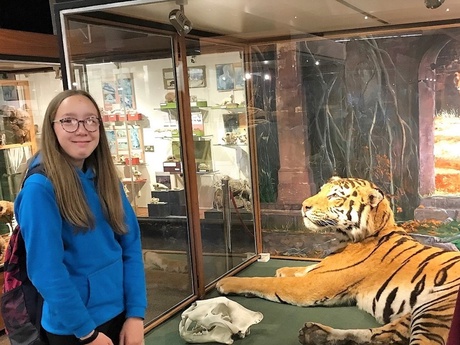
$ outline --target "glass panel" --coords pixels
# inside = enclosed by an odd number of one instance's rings
[[[458,90],[458,28],[442,29],[393,31],[389,34],[341,34],[346,30],[383,26],[377,16],[362,16],[363,12],[350,7],[343,13],[342,4],[332,1],[319,2],[317,6],[301,13],[297,2],[272,16],[272,7],[256,2],[249,8],[245,2],[236,2],[231,11],[225,2],[212,4],[215,16],[201,16],[208,3],[200,0],[186,4],[183,9],[192,20],[194,40],[187,38],[188,72],[192,110],[193,121],[195,162],[198,179],[199,202],[206,280],[207,284],[254,254],[253,221],[252,210],[253,196],[245,196],[245,179],[251,187],[249,168],[244,166],[249,155],[245,142],[244,129],[257,152],[258,195],[261,205],[263,251],[279,255],[322,257],[334,246],[334,234],[315,234],[304,228],[300,212],[301,203],[333,175],[365,178],[374,181],[389,195],[398,221],[434,218],[443,221],[458,219],[457,144]],[[148,222],[155,228],[161,228],[160,219],[169,218],[162,231],[182,240],[179,245],[162,237],[160,241],[168,251],[188,250],[187,231],[181,228],[185,211],[182,201],[171,201],[172,193],[164,191],[183,187],[181,156],[186,148],[180,146],[175,89],[176,85],[169,38],[167,48],[158,47],[158,36],[119,29],[113,36],[109,28],[93,32],[94,26],[84,24],[69,31],[72,61],[86,72],[76,74],[75,81],[91,90],[100,88],[103,71],[96,72],[89,66],[111,61],[123,78],[132,78],[136,109],[150,119],[150,127],[142,127],[144,149],[136,152],[131,149],[132,132],[139,129],[122,121],[123,127],[111,126],[114,145],[128,146],[128,151],[114,151],[114,158],[122,164],[145,160],[154,152],[162,166],[147,174],[154,201]],[[111,7],[106,14],[128,16],[170,28],[168,13],[179,6],[174,1],[164,1],[133,6]],[[139,214],[145,204],[140,201],[151,190],[137,194],[134,171],[130,168],[129,175],[133,205]],[[234,193],[226,194],[225,184],[238,179],[242,187],[240,205],[233,206]],[[149,106],[142,109],[138,91],[145,94]],[[94,86],[89,72],[101,75]],[[145,54],[146,41],[155,49]],[[375,13],[383,14],[387,8],[379,7]],[[146,66],[141,69],[134,67],[139,61]],[[245,44],[244,48],[235,48],[236,43]],[[411,22],[400,19],[395,25]],[[179,191],[175,200],[184,200]],[[324,14],[335,20],[323,20]],[[307,32],[317,32],[312,38]],[[128,107],[123,101],[118,107]]]
[[[275,254],[306,257],[324,257],[335,245],[335,236],[331,234],[315,234],[304,228],[300,211],[302,201],[320,188],[331,176],[356,177],[372,180],[390,197],[396,219],[411,231],[417,230],[426,232],[439,226],[427,227],[423,222],[446,222],[456,229],[458,225],[457,205],[459,192],[458,173],[460,168],[458,152],[458,114],[460,106],[459,82],[459,58],[458,28],[433,31],[400,32],[389,35],[348,36],[331,40],[303,40],[251,46],[252,70],[259,78],[253,78],[255,107],[261,110],[256,130],[263,239],[263,250]],[[457,234],[446,226],[446,230],[430,233],[448,237]],[[263,78],[265,74],[276,75],[276,81]]]
[[[444,6],[442,11],[426,11],[423,4],[415,3],[389,11],[388,6],[378,2],[361,2],[355,6],[343,7],[344,3],[329,0],[306,6],[300,1],[278,4],[255,0],[249,5],[244,1],[212,3],[213,16],[199,15],[211,6],[208,0],[200,0],[183,5],[183,11],[192,22],[192,34],[210,37],[221,43],[239,42],[250,46],[250,59],[247,70],[251,75],[248,98],[255,107],[248,126],[254,125],[261,207],[263,250],[275,254],[318,257],[328,252],[334,236],[313,234],[303,227],[300,211],[301,203],[333,175],[365,178],[374,181],[389,195],[398,221],[434,219],[441,222],[459,219],[457,145],[458,75],[458,45],[459,29],[451,8]],[[177,6],[172,1],[154,5],[145,3],[130,10],[130,16],[164,23],[168,13]],[[430,21],[434,24],[425,30],[419,26]],[[127,14],[124,9],[113,9],[114,13]],[[415,29],[406,29],[414,23],[419,23]]]
[[[208,43],[204,40],[200,41],[200,50],[193,49],[197,41],[187,40],[188,66],[196,165],[201,227],[205,272],[205,283],[208,284],[255,255],[255,243],[250,160],[248,136],[248,117],[245,87],[243,52],[242,48]]]
[[[168,89],[165,88],[163,70],[172,71],[173,65],[172,41],[170,37],[100,25],[88,24],[69,20],[67,34],[69,45],[68,50],[73,69],[73,87],[87,89],[96,99],[102,110],[105,130],[108,137],[114,161],[119,171],[126,193],[138,216],[141,229],[145,268],[147,280],[149,306],[146,319],[148,323],[193,294],[192,271],[190,264],[189,230],[186,215],[184,184],[182,176],[180,155],[175,152],[175,143],[179,136],[177,111],[165,112],[162,108],[171,86],[174,91],[174,74],[168,74]]]
[[[8,77],[13,79],[0,80],[0,177],[0,200],[13,201],[17,195],[21,186],[22,174],[26,168],[28,159],[39,149],[42,123],[44,113],[50,99],[56,94],[62,90],[62,82],[53,70],[58,69],[58,65],[53,63],[23,62],[3,60],[0,63],[0,75],[5,76],[2,71],[8,71]],[[0,223],[0,235],[8,235],[12,229],[12,215],[5,214]]]

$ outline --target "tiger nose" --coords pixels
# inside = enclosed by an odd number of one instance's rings
[[[305,212],[309,210],[309,208],[310,210],[312,206],[308,203],[307,204],[307,200],[305,200],[302,204],[302,212]]]

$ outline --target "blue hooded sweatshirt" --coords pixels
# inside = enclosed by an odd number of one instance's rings
[[[85,171],[77,170],[86,199],[95,219],[96,229],[76,232],[73,226],[61,217],[51,182],[46,176],[37,173],[28,177],[15,201],[15,214],[24,238],[27,254],[27,269],[31,281],[44,298],[42,325],[48,332],[60,335],[73,335],[82,337],[90,333],[93,329],[125,311],[127,317],[135,317],[144,318],[147,304],[145,279],[141,248],[140,231],[136,216],[121,187],[122,199],[128,233],[120,236],[115,234],[104,215],[94,182],[94,172],[90,170]],[[36,159],[32,166],[38,164]]]

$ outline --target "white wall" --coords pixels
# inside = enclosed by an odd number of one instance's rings
[[[31,104],[34,123],[38,125],[41,132],[41,130],[46,108],[53,97],[63,90],[62,81],[61,79],[56,79],[54,72],[44,72],[42,73],[33,73],[25,75],[24,74],[16,76],[18,80],[27,80],[29,83],[29,87],[31,99]]]
[[[163,82],[163,69],[173,67],[171,58],[158,60],[122,63],[118,68],[112,63],[93,65],[87,67],[89,84],[89,90],[95,98],[99,104],[103,104],[102,84],[103,80],[109,80],[115,78],[119,74],[132,74],[134,81],[134,91],[137,110],[149,118],[151,131],[145,131],[144,142],[154,143],[155,152],[146,154],[146,160],[151,173],[164,170],[162,164],[166,157],[172,153],[170,141],[162,139],[153,140],[150,136],[155,134],[159,137],[165,137],[165,132],[160,131],[168,120],[168,115],[159,109],[161,103],[165,103],[165,95],[173,90],[165,90]],[[234,52],[195,56],[195,64],[189,62],[191,66],[206,66],[206,88],[190,88],[190,96],[196,96],[198,100],[206,100],[209,106],[222,104],[233,95],[235,103],[241,103],[245,101],[244,90],[228,91],[217,91],[216,64],[241,63],[239,53]],[[221,137],[225,135],[219,109],[218,111],[211,110],[208,115],[205,125],[206,134],[212,134],[217,130],[213,139],[213,144],[221,143]],[[233,166],[226,170],[224,165],[222,173],[231,175],[234,171]],[[217,154],[225,160],[225,149]],[[218,116],[218,119],[209,119],[214,116]]]

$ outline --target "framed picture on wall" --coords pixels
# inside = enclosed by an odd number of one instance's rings
[[[136,109],[136,104],[135,100],[134,93],[133,79],[131,74],[126,75],[120,75],[117,79],[117,86],[118,86],[117,90],[119,95],[120,103],[122,109]]]
[[[191,66],[193,67],[188,67],[189,83],[189,88],[195,88],[206,87],[206,66]],[[165,89],[175,89],[175,82],[173,70],[172,68],[163,69],[163,80]]]
[[[204,66],[194,66],[188,68],[189,82],[189,87],[191,88],[195,88],[206,87],[206,67]]]
[[[104,110],[110,111],[114,109],[118,101],[118,97],[116,89],[116,84],[115,80],[107,80],[102,82],[103,98],[104,106]]]
[[[163,69],[163,76],[164,88],[167,89],[175,89],[175,81],[174,77],[173,68],[165,68],[167,69]]]
[[[233,64],[217,64],[216,67],[216,80],[217,90],[220,91],[228,91],[233,90],[235,86],[234,79],[234,68]]]
[[[3,86],[1,87],[2,91],[3,99],[5,101],[18,101],[19,99],[18,91],[16,86]]]
[[[104,110],[108,111],[117,110],[128,111],[126,110],[136,109],[136,105],[134,91],[133,79],[132,74],[122,74],[114,78],[102,81],[103,98],[104,106]]]

